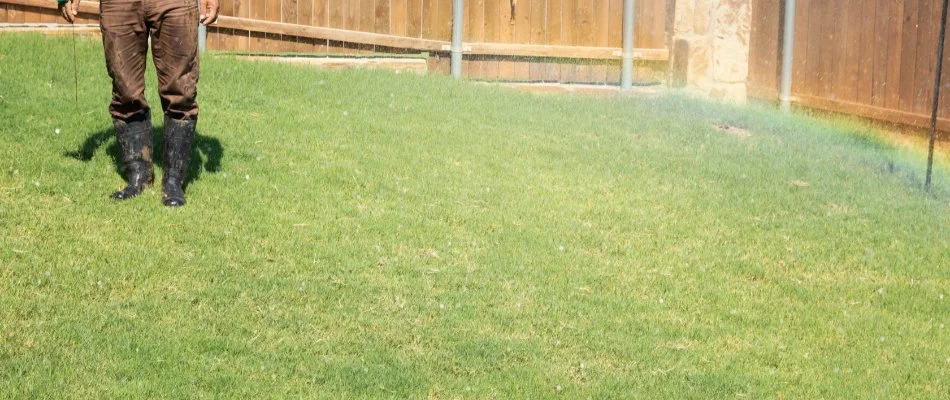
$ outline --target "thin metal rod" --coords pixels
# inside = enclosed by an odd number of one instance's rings
[[[788,113],[791,107],[791,95],[794,41],[794,34],[796,14],[796,0],[786,0],[784,27],[781,76],[780,99],[782,111]]]
[[[453,28],[451,50],[451,76],[457,79],[461,78],[462,66],[462,59],[463,47],[462,43],[463,29],[463,8],[464,10],[463,0],[453,0]]]
[[[75,102],[74,107],[78,107],[78,61],[76,47],[76,40],[75,25],[74,20],[71,24],[72,48],[73,57],[74,65],[74,98]]]
[[[941,28],[938,43],[936,72],[930,130],[929,135],[929,146],[925,187],[929,192],[931,185],[933,160],[935,143],[937,118],[942,71],[948,8],[948,0],[944,0],[943,3],[941,18]]]
[[[623,12],[623,28],[621,86],[622,89],[628,89],[632,88],[632,82],[634,54],[634,24],[635,20],[634,13],[636,0],[625,0]]]

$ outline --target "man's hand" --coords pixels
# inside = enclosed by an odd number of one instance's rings
[[[209,25],[215,23],[218,17],[219,7],[218,0],[201,0],[200,18],[200,22],[205,25]],[[78,2],[80,0],[74,0]]]
[[[58,3],[58,8],[62,16],[70,23],[74,23],[79,11],[79,5],[81,0],[70,0],[70,1]]]

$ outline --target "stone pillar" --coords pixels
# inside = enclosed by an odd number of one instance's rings
[[[685,88],[686,92],[699,93],[717,99],[740,103],[746,101],[746,83],[748,75],[750,24],[750,0],[676,0],[673,36],[673,47],[674,83]]]

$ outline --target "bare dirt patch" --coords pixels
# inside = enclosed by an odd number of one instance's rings
[[[738,127],[732,125],[727,123],[713,123],[714,127],[718,130],[724,133],[734,136],[742,138],[747,138],[752,136],[751,132],[745,129]]]

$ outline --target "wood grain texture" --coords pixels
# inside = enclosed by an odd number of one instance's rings
[[[913,109],[916,77],[919,24],[918,26],[918,6],[917,2],[911,1],[906,1],[904,5],[903,35],[901,64],[899,97],[898,108],[902,110],[909,110]]]
[[[417,38],[422,37],[423,3],[424,0],[407,0],[407,34],[408,36]]]
[[[391,0],[389,13],[391,24],[389,33],[395,35],[404,36],[408,36],[408,4],[407,0]]]
[[[941,118],[950,118],[950,41],[950,37],[945,38],[944,57],[942,68],[941,87],[939,101],[938,116]]]
[[[514,18],[514,14],[516,7],[516,0],[507,0],[501,2],[500,11],[497,16],[498,20],[498,42],[503,43],[513,43],[514,29],[515,22]],[[509,80],[513,78],[515,73],[515,63],[507,60],[499,61],[497,78],[505,80]]]
[[[344,12],[344,22],[343,29],[358,31],[360,30],[360,12],[361,0],[343,0]]]
[[[608,39],[606,45],[612,47],[622,47],[623,17],[623,6],[624,0],[609,0],[607,18],[607,31]]]
[[[437,11],[438,15],[436,21],[436,36],[434,39],[439,40],[452,41],[453,0],[437,0],[438,4]]]
[[[873,80],[874,70],[877,66],[874,63],[875,47],[874,49],[875,39],[874,35],[877,28],[875,24],[876,20],[876,9],[873,4],[874,0],[868,0],[872,2],[868,7],[862,7],[858,4],[861,10],[860,17],[857,22],[859,29],[859,54],[858,73],[856,77],[856,97],[855,101],[864,104],[872,104]]]
[[[808,54],[808,41],[804,40],[811,26],[811,16],[807,10],[810,4],[811,0],[798,0],[796,12],[796,22],[794,32],[796,38],[793,53],[792,95],[803,92],[806,87],[805,83],[808,77],[815,73],[810,69],[814,67],[809,63]]]
[[[390,0],[375,0],[374,24],[374,28],[373,32],[387,34],[392,33],[391,16],[392,5]]]
[[[918,43],[913,100],[912,112],[920,114],[930,114],[932,107],[933,89],[935,82],[937,43],[937,37],[939,33],[939,21],[941,5],[939,1],[924,1],[919,4],[918,21]]]
[[[356,29],[363,32],[375,32],[376,26],[376,13],[375,0],[359,0],[360,5],[358,21],[359,19],[359,27]]]
[[[888,29],[887,50],[887,81],[884,93],[884,106],[887,108],[900,108],[901,67],[904,51],[904,31],[903,27],[904,15],[904,5],[895,1],[890,1],[888,5],[888,18],[887,25]]]
[[[437,5],[436,0],[421,0],[421,37],[426,38],[435,38],[435,30],[436,20],[438,16],[437,11]]]
[[[889,28],[887,25],[890,9],[889,11],[888,0],[876,0],[873,36],[873,54],[871,63],[873,67],[872,73],[871,94],[870,104],[876,107],[883,107],[887,88],[887,72],[889,61],[887,56],[889,52],[888,34]]]

